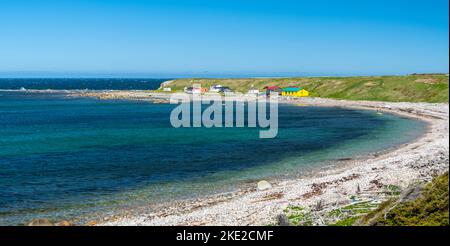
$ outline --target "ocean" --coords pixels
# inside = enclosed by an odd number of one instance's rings
[[[55,90],[86,90],[84,89],[93,90],[150,90],[157,89],[161,83],[171,79],[133,78],[126,78],[124,79],[118,78],[48,78],[0,78],[0,90],[14,90],[27,89],[44,90],[48,89]]]
[[[279,105],[279,131],[277,137],[272,139],[259,139],[259,128],[174,128],[170,125],[169,116],[175,105],[121,100],[99,100],[91,98],[69,98],[63,93],[32,93],[24,91],[0,91],[0,225],[14,225],[25,223],[33,218],[46,218],[74,220],[94,214],[110,213],[127,207],[185,199],[221,192],[234,191],[242,184],[253,184],[262,179],[279,178],[303,175],[317,168],[325,167],[337,160],[356,157],[388,149],[415,139],[423,133],[426,126],[423,122],[385,113],[381,114],[372,111],[327,107],[309,107],[294,105]],[[47,81],[45,86],[38,83],[18,83],[16,87],[1,88],[10,82],[0,81],[0,89],[16,89],[21,87],[37,89],[79,89],[83,88],[110,89],[121,89],[157,87],[162,80],[125,80],[100,82],[86,80],[65,82]]]

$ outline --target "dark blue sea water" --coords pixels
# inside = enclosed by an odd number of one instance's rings
[[[0,78],[0,90],[18,90],[22,88],[29,89],[46,90],[44,89],[61,90],[82,90],[86,89],[93,90],[153,90],[158,88],[161,83],[169,79],[149,79],[141,78],[137,79],[129,78],[88,78],[84,79],[72,78]]]
[[[172,128],[168,118],[175,105],[128,101],[105,101],[87,98],[67,98],[64,94],[0,91],[0,225],[22,223],[36,217],[70,219],[96,212],[108,211],[132,204],[156,203],[176,199],[188,198],[220,191],[230,191],[243,182],[255,182],[260,179],[281,175],[299,174],[341,158],[347,158],[387,149],[418,137],[424,130],[425,123],[388,114],[378,114],[372,111],[354,110],[338,108],[306,107],[291,105],[282,105],[279,109],[279,135],[273,139],[259,139],[259,128]]]

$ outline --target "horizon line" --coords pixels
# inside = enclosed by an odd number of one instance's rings
[[[172,79],[195,78],[247,78],[284,78],[307,77],[363,77],[386,76],[402,76],[418,74],[437,74],[448,75],[450,71],[429,71],[425,72],[421,71],[420,72],[386,73],[350,73],[304,72],[276,72],[272,73],[256,72],[187,72],[171,73],[161,72],[149,73],[145,72],[129,73],[124,72],[110,73],[86,73],[82,72],[78,73],[54,72],[0,72],[0,79],[123,79],[127,78],[134,79]]]

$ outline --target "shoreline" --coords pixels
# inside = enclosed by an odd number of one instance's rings
[[[280,178],[275,176],[269,180],[273,187],[267,190],[258,190],[255,181],[239,184],[237,191],[203,196],[186,200],[178,200],[157,205],[151,204],[134,208],[94,221],[86,220],[88,225],[120,226],[125,225],[263,225],[274,224],[277,216],[290,206],[313,207],[320,202],[325,209],[351,204],[353,196],[364,200],[383,201],[390,198],[384,195],[386,186],[395,185],[403,189],[418,182],[430,181],[433,176],[449,170],[449,147],[449,103],[417,103],[395,102],[353,101],[318,98],[301,98],[293,100],[281,99],[279,103],[293,104],[305,106],[339,107],[386,112],[427,122],[426,131],[418,138],[410,142],[376,153],[372,153],[347,160],[339,160],[304,175]],[[108,100],[141,100],[156,103],[166,103],[171,94],[147,91],[35,91],[39,93],[63,93],[69,97],[91,97]]]
[[[421,120],[427,123],[427,128],[424,134],[413,141],[382,152],[369,155],[354,159],[335,162],[330,166],[318,170],[311,174],[300,177],[280,180],[271,180],[273,187],[267,190],[257,190],[255,184],[251,187],[244,187],[236,192],[206,196],[193,199],[171,202],[158,206],[161,210],[141,209],[137,211],[128,211],[124,214],[112,216],[93,224],[102,226],[155,225],[263,225],[274,224],[277,215],[281,214],[288,206],[299,206],[310,208],[320,202],[325,209],[339,205],[347,205],[353,203],[350,197],[357,196],[363,199],[380,200],[380,202],[389,199],[384,194],[386,186],[391,185],[399,186],[404,189],[415,183],[429,181],[436,175],[443,173],[449,169],[449,133],[448,129],[449,113],[449,107],[447,103],[417,103],[395,102],[352,101],[316,98],[303,98],[296,100],[280,100],[280,103],[299,104],[307,106],[342,107],[387,112],[410,118]],[[165,100],[169,94],[160,93],[151,95],[159,100]],[[134,99],[121,92],[121,97],[113,99]],[[98,97],[98,94],[87,95],[82,96],[94,96],[101,99],[112,99],[111,97]]]

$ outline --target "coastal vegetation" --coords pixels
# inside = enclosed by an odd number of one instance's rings
[[[371,224],[375,225],[396,226],[449,226],[449,173],[447,172],[444,174],[434,178],[432,182],[428,183],[422,190],[418,196],[414,199],[410,199],[403,197],[396,199],[392,199],[380,205],[378,209],[373,211],[363,218],[362,222],[368,223],[372,220]]]
[[[254,88],[264,91],[264,87],[275,85],[281,87],[300,86],[309,91],[311,96],[337,99],[358,100],[383,101],[396,102],[431,102],[433,103],[449,101],[449,77],[445,74],[415,74],[403,76],[371,76],[349,77],[309,77],[287,78],[247,78],[225,79],[206,79],[202,78],[194,79],[177,79],[163,85],[160,89],[162,92],[162,87],[170,87],[172,91],[182,91],[185,87],[192,86],[193,83],[201,84],[202,87],[209,87],[216,84],[226,85],[235,91],[246,93],[250,88]]]
[[[426,184],[417,184],[400,192],[400,187],[393,185],[386,185],[384,194],[387,201],[380,203],[376,200],[360,200],[356,197],[352,195],[351,199],[355,201],[350,204],[338,207],[331,207],[327,209],[317,209],[318,205],[311,208],[296,206],[288,206],[283,212],[285,213],[277,220],[287,220],[283,224],[299,226],[325,225],[332,226],[351,226],[355,225],[364,226],[449,226],[449,187],[448,185],[449,173],[448,172],[436,177],[430,182]]]

